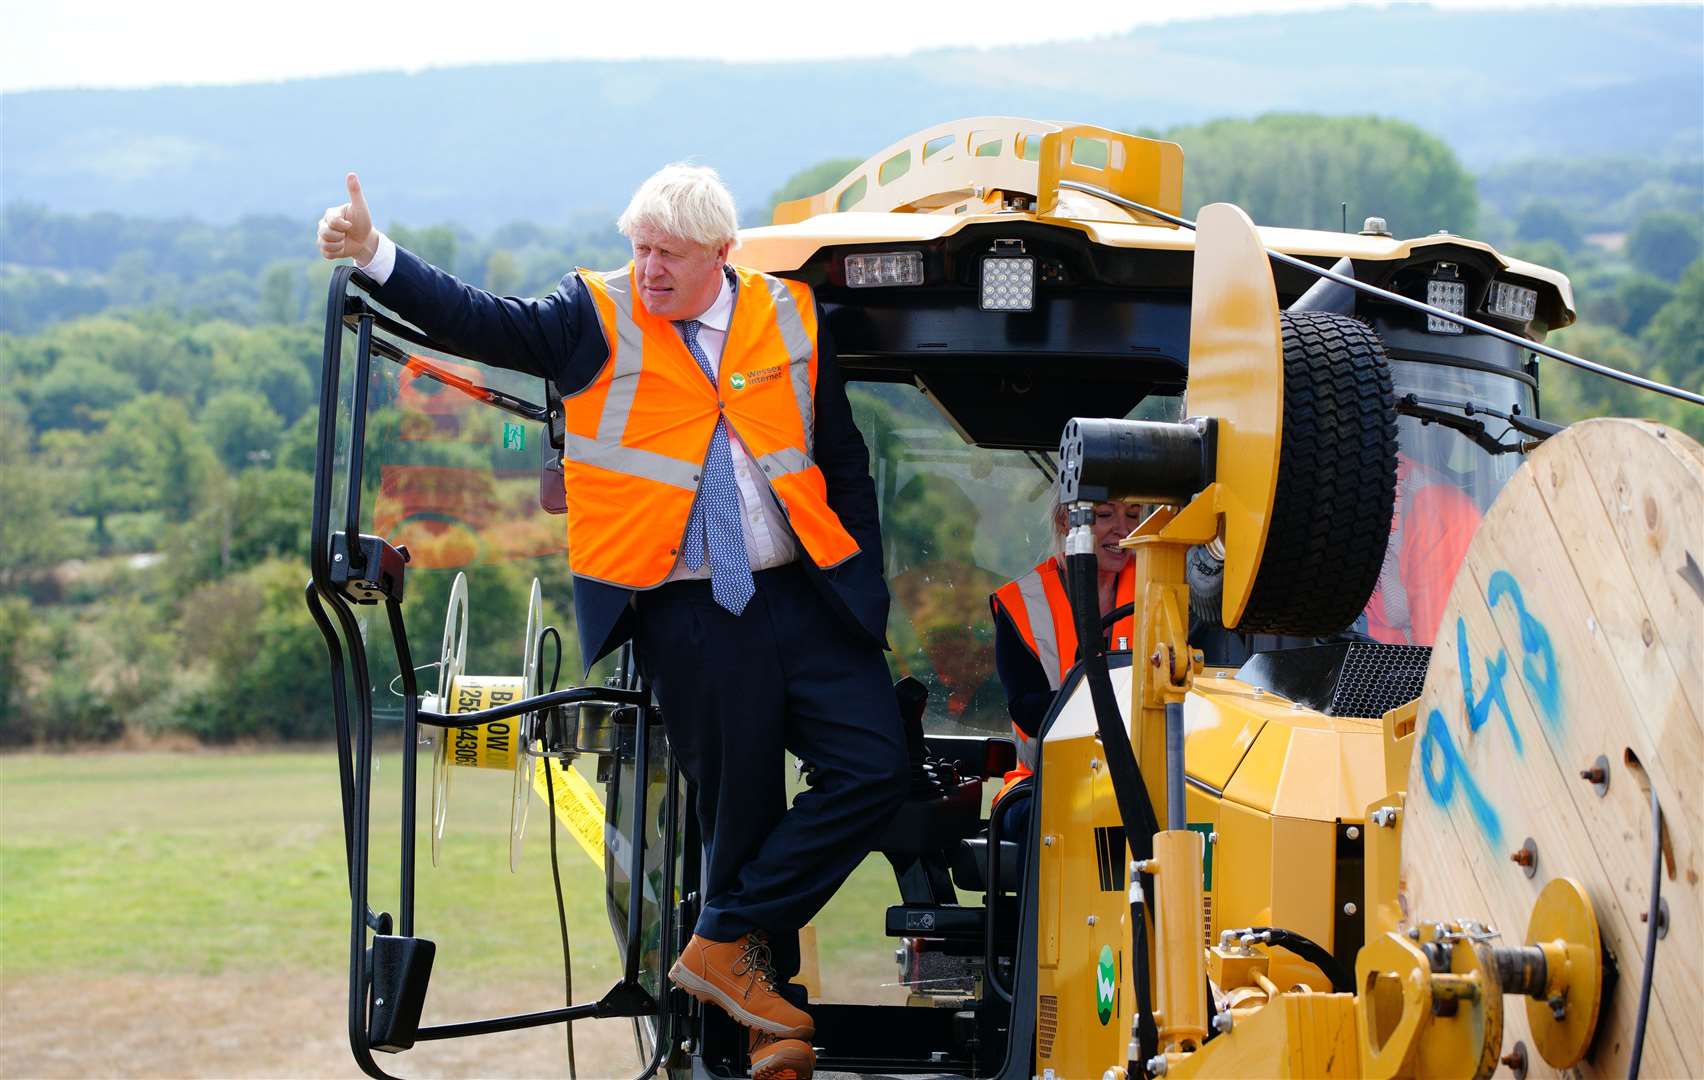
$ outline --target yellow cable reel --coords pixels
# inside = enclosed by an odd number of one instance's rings
[[[533,713],[467,728],[443,729],[432,736],[434,744],[431,792],[431,854],[433,866],[438,866],[448,807],[452,766],[485,769],[507,769],[512,775],[509,859],[511,871],[517,871],[530,807],[532,757],[525,745]],[[469,605],[466,575],[458,572],[450,591],[441,648],[437,696],[425,696],[422,707],[450,714],[467,714],[499,706],[540,691],[539,637],[543,627],[542,591],[539,579],[532,580],[520,676],[465,674]]]

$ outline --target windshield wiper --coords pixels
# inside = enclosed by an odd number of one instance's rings
[[[415,373],[429,378],[474,400],[527,420],[550,424],[550,408],[484,385],[452,372],[436,361],[412,353],[375,333],[371,340],[372,352]],[[353,330],[360,314],[369,314],[373,316],[376,327],[409,343],[428,348],[441,348],[432,339],[356,300],[359,307],[351,305],[353,313],[345,316],[344,323]]]
[[[1495,455],[1514,452],[1528,453],[1549,437],[1563,430],[1563,426],[1521,414],[1517,409],[1507,412],[1472,401],[1423,397],[1409,392],[1398,399],[1396,407],[1398,413],[1420,419],[1423,424],[1435,423],[1459,432],[1489,453]],[[1492,435],[1484,422],[1473,418],[1480,414],[1503,420],[1507,427],[1497,435]],[[1530,438],[1504,441],[1511,431],[1517,432]]]

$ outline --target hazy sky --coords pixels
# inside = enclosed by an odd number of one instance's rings
[[[761,0],[645,0],[635,3],[492,0],[292,0],[286,4],[217,0],[0,0],[0,91],[73,86],[105,87],[264,81],[354,72],[532,60],[690,56],[742,61],[894,54],[947,46],[989,46],[1090,37],[1172,19],[1341,7],[1348,4],[1297,0],[1192,0],[1186,4],[1133,0],[1072,0],[1068,3],[1002,0]],[[1434,6],[1452,8],[1531,7],[1534,0],[1435,0]],[[1630,0],[1596,0],[1596,7]]]

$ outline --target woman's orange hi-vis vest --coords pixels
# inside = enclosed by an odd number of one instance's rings
[[[590,385],[565,400],[564,480],[570,567],[575,574],[626,588],[645,589],[661,584],[675,566],[717,420],[723,415],[769,484],[803,549],[820,568],[835,567],[860,550],[827,502],[825,480],[813,457],[816,377],[818,368],[816,308],[808,285],[738,268],[736,299],[715,385],[711,384],[672,323],[650,313],[637,298],[631,266],[607,273],[578,270],[591,295],[611,354]]]
[[[1041,664],[1051,689],[1057,693],[1077,659],[1078,643],[1070,601],[1058,561],[1051,556],[1026,575],[999,588],[990,599],[994,608],[1005,613],[1029,650]],[[1031,738],[1014,723],[1012,727],[1017,741],[1017,766],[1005,775],[1005,782],[995,801],[1032,773],[1040,755],[1039,740]],[[1134,602],[1134,562],[1127,562],[1116,579],[1114,607]],[[1129,614],[1115,622],[1110,635],[1114,647],[1128,649],[1135,621]]]

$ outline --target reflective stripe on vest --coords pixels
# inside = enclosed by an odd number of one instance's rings
[[[1017,629],[1027,649],[1039,660],[1051,690],[1057,693],[1077,658],[1077,638],[1069,598],[1057,560],[1050,557],[1027,574],[997,590],[991,599]],[[1039,740],[1028,737],[1014,722],[1013,729],[1017,744],[1018,768],[1007,775],[1009,789],[1015,774],[1029,775],[1039,761]],[[1127,562],[1116,580],[1114,607],[1133,602],[1134,593],[1134,562]],[[1133,618],[1125,615],[1112,627],[1113,640],[1133,637]]]
[[[1057,692],[1077,658],[1077,638],[1067,590],[1057,560],[1049,558],[1022,577],[996,590],[992,600],[1006,614],[1020,634],[1026,647],[1040,662],[1051,689]],[[1116,580],[1114,607],[1132,602],[1134,595],[1134,568],[1128,561]],[[1111,628],[1113,641],[1133,636],[1133,618],[1125,615]]]
[[[569,559],[574,573],[628,588],[648,588],[661,583],[674,566],[716,423],[722,417],[770,486],[802,548],[825,569],[851,558],[859,548],[826,502],[826,484],[813,459],[816,313],[808,286],[737,268],[736,297],[716,384],[711,384],[671,323],[647,312],[636,296],[631,267],[607,273],[578,271],[592,298],[611,356],[589,385],[565,399],[564,485],[568,500]]]
[[[613,301],[614,326],[606,328],[606,337],[610,337],[609,389],[593,437],[565,432],[565,455],[572,460],[696,491],[699,471],[698,464],[622,444],[637,391],[644,352],[643,337],[633,317],[633,293],[629,271],[623,270],[596,275]],[[583,272],[587,279],[595,275]]]

